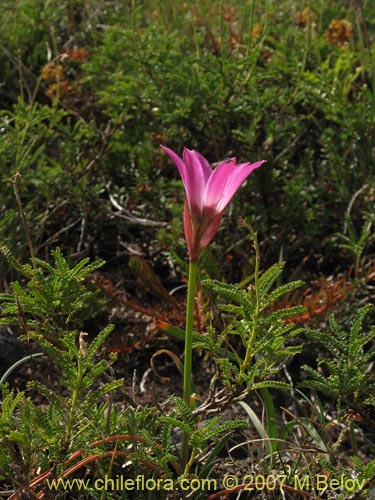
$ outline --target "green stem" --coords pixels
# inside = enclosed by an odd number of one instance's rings
[[[192,382],[192,336],[193,332],[194,310],[195,296],[196,280],[198,265],[198,261],[189,261],[189,273],[188,292],[186,314],[185,346],[184,369],[183,394],[183,401],[190,407],[191,390]],[[182,436],[181,453],[181,457],[182,467],[184,468],[188,461],[188,456],[189,432],[184,431]]]
[[[198,35],[197,26],[194,19],[194,14],[190,0],[188,0],[187,3],[188,8],[191,16],[191,22],[193,33],[194,40],[196,53],[197,61],[197,63],[200,59],[200,54],[199,37]]]
[[[32,262],[34,271],[36,270],[36,264],[35,255],[32,243],[30,232],[25,213],[19,194],[17,186],[17,182],[21,175],[17,171],[12,180],[13,187],[15,195],[19,208],[23,222],[29,247]]]
[[[258,319],[260,312],[260,304],[259,281],[260,253],[259,248],[257,237],[257,233],[252,230],[251,226],[248,226],[254,241],[255,257],[255,262],[254,285],[256,302],[255,307],[254,313],[252,318],[253,322],[252,328],[246,349],[246,352],[244,360],[240,368],[240,377],[242,376],[249,365],[251,360],[253,345],[256,337],[258,325]]]
[[[45,353],[35,353],[24,357],[13,364],[2,376],[0,380],[0,387],[4,384],[9,376],[17,367],[26,362],[32,359],[43,355]]]
[[[354,426],[355,426],[354,421],[351,421],[349,427],[350,437],[353,451],[355,456],[358,456],[358,449]]]
[[[82,364],[82,355],[79,351],[77,361],[77,375],[75,385],[72,396],[69,415],[69,420],[66,428],[65,439],[65,444],[64,442],[65,447],[69,448],[71,440],[71,436],[74,424],[76,417],[76,410],[80,393],[80,390],[84,374],[84,370]]]

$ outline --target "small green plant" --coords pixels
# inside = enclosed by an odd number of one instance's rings
[[[365,317],[373,308],[370,304],[361,308],[356,315],[349,331],[342,329],[332,314],[329,319],[330,332],[311,330],[307,332],[310,337],[322,344],[329,355],[317,359],[318,365],[317,370],[304,364],[303,368],[312,379],[303,383],[304,387],[309,387],[331,396],[337,400],[337,407],[340,414],[348,410],[361,411],[365,405],[375,406],[375,399],[374,395],[375,385],[370,363],[375,359],[375,349],[372,342],[375,337],[375,329],[371,328],[369,332],[362,332],[362,326]]]
[[[364,222],[359,233],[356,231],[352,220],[347,214],[346,221],[347,234],[338,233],[339,241],[339,247],[348,251],[354,256],[354,275],[356,278],[360,276],[361,266],[363,259],[365,250],[369,243],[373,240],[375,235],[372,231],[372,222],[368,220]]]
[[[279,372],[281,366],[287,358],[301,352],[301,345],[288,345],[288,341],[302,332],[304,328],[296,328],[293,322],[287,319],[305,312],[303,306],[295,306],[273,310],[272,306],[276,305],[279,298],[302,285],[302,281],[295,281],[272,289],[281,274],[284,266],[282,262],[274,265],[263,272],[260,271],[260,252],[256,233],[248,226],[250,232],[254,242],[255,256],[254,282],[246,288],[242,286],[229,284],[212,280],[204,280],[203,285],[218,295],[230,301],[219,305],[224,317],[225,322],[228,326],[218,335],[213,331],[209,332],[208,340],[221,374],[222,379],[226,387],[241,388],[245,391],[263,388],[289,388],[289,384],[273,379],[273,375]],[[232,343],[239,339],[240,346]]]
[[[192,354],[194,311],[197,272],[198,268],[198,261],[203,248],[209,245],[219,228],[225,208],[229,203],[238,189],[251,172],[263,164],[263,160],[252,164],[248,163],[236,165],[236,158],[223,162],[214,169],[202,155],[196,151],[185,148],[182,161],[171,149],[162,146],[167,153],[177,166],[184,184],[187,196],[184,208],[184,227],[189,255],[189,274],[185,336],[185,351],[183,387],[183,399],[186,406],[191,404],[190,400],[192,392]],[[181,453],[181,458],[183,466],[187,465],[189,433],[184,429],[182,438]]]
[[[272,462],[279,449],[278,434],[275,409],[268,388],[290,390],[290,384],[277,380],[275,376],[288,358],[302,351],[300,345],[293,345],[292,339],[303,331],[287,319],[304,312],[303,306],[290,307],[277,309],[276,305],[279,298],[300,286],[303,282],[297,281],[277,287],[274,286],[283,271],[283,263],[276,264],[264,272],[260,271],[260,252],[256,233],[247,225],[254,242],[256,261],[254,273],[249,286],[230,284],[213,280],[206,280],[202,282],[205,288],[223,300],[219,305],[225,327],[220,331],[210,325],[205,334],[192,331],[192,348],[209,351],[216,366],[216,373],[212,380],[208,398],[199,406],[192,410],[192,416],[216,414],[220,415],[231,403],[243,400],[252,391],[260,390],[267,405],[268,429],[263,436],[268,432],[266,446]],[[171,325],[161,323],[162,328],[171,335],[182,340],[185,336],[183,331]],[[259,424],[259,420],[249,406],[245,405],[245,409],[254,423]],[[190,470],[195,454],[193,450],[187,463],[186,471]],[[192,437],[194,431],[185,425],[186,432]]]
[[[13,294],[1,294],[3,320],[2,318],[1,323],[18,325],[21,317],[24,329],[23,333],[28,336],[33,333],[60,342],[59,335],[69,326],[81,327],[83,323],[83,313],[89,306],[90,301],[93,297],[94,293],[88,290],[84,281],[88,275],[103,265],[103,261],[98,260],[90,264],[88,257],[70,267],[59,248],[51,251],[54,262],[54,266],[41,259],[32,258],[33,265],[20,263],[6,247],[2,246],[0,251],[8,260],[11,265],[27,279],[27,287],[15,280],[11,285]]]
[[[11,286],[13,294],[0,294],[2,309],[1,323],[21,326],[24,340],[35,343],[59,370],[63,392],[57,392],[45,382],[33,380],[28,384],[48,401],[48,408],[44,411],[22,392],[15,394],[4,385],[4,395],[0,420],[0,441],[3,449],[0,472],[6,479],[15,474],[13,485],[26,491],[32,469],[51,467],[60,472],[67,454],[80,448],[104,433],[106,428],[100,409],[106,397],[123,385],[123,380],[102,381],[103,375],[114,361],[97,355],[113,327],[108,326],[93,338],[87,338],[88,334],[81,331],[84,310],[88,308],[93,295],[87,288],[84,281],[88,274],[102,265],[100,261],[89,263],[89,259],[85,259],[77,264],[69,265],[59,249],[53,250],[54,265],[38,259],[33,259],[35,267],[29,264],[21,265],[4,246],[1,251],[26,279],[26,283],[13,282]],[[48,450],[48,460],[46,460],[45,450]]]
[[[375,3],[365,0],[216,2],[212,0],[168,1],[3,0],[0,12],[0,61],[2,69],[0,92],[0,252],[1,292],[0,322],[12,325],[35,353],[13,364],[0,381],[3,393],[0,414],[0,477],[23,498],[67,496],[45,490],[46,480],[85,475],[92,479],[120,475],[173,479],[173,493],[147,491],[147,498],[205,497],[203,493],[179,490],[184,479],[208,477],[228,445],[249,450],[256,431],[257,465],[269,471],[290,463],[289,479],[305,470],[311,478],[323,468],[334,478],[355,476],[366,481],[364,490],[351,493],[352,500],[362,499],[374,484],[373,440],[363,420],[358,426],[356,416],[370,419],[374,406],[374,333],[361,326],[369,309],[360,309],[372,292],[374,177],[374,71],[372,43],[375,14]],[[224,171],[235,152],[239,161],[267,158],[269,163],[252,174],[251,182],[237,193],[225,215],[214,244],[197,265],[197,254],[217,228],[222,205],[215,197],[225,186],[215,183],[208,202],[188,175],[190,205],[184,213],[191,261],[186,331],[163,323],[163,329],[186,343],[184,369],[184,397],[138,405],[136,392],[123,398],[104,345],[111,326],[91,331],[88,325],[101,308],[98,296],[87,286],[87,275],[98,270],[100,262],[76,261],[87,255],[105,258],[111,278],[129,296],[119,310],[132,303],[133,284],[129,270],[153,300],[166,301],[169,289],[177,287],[186,267],[181,250],[182,223],[175,218],[182,208],[181,184],[158,145],[167,143],[180,151],[185,144],[202,152]],[[299,357],[289,366],[284,362],[300,351],[297,323],[319,321],[317,316],[335,303],[339,279],[331,289],[322,284],[322,294],[292,293],[302,282],[298,280],[281,286],[281,273],[293,269],[293,279],[342,270],[353,264],[356,286],[343,279],[349,299],[339,321],[331,317],[329,333],[321,327],[310,333],[313,344],[322,346],[319,360],[306,368],[312,393],[303,394],[294,388],[294,375],[300,376]],[[249,227],[256,255],[249,260],[236,218],[245,213],[253,220],[262,239],[262,262],[256,233]],[[25,362],[32,379],[23,393],[11,388],[15,368]],[[196,359],[213,374],[208,393],[191,379]],[[356,458],[341,466],[337,449],[348,431]],[[240,420],[228,425],[228,407],[239,401],[248,418],[248,430]],[[45,358],[60,380],[40,379],[38,368]],[[101,500],[114,496],[107,492],[73,492],[69,495]],[[194,299],[195,280],[208,275],[198,297]],[[171,316],[180,325],[183,321],[177,298]],[[312,308],[306,313],[289,305],[300,299]],[[219,315],[204,310],[202,297],[213,302]],[[359,310],[352,328],[346,329],[350,309]],[[155,274],[149,287],[147,265],[150,258]],[[346,210],[347,221],[342,235],[336,235]],[[199,319],[193,332],[193,315],[199,307]],[[123,495],[142,498],[143,491]]]

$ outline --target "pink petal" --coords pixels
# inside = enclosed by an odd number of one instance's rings
[[[187,195],[184,206],[184,213],[183,217],[185,234],[189,253],[190,261],[197,261],[203,248],[209,244],[215,235],[220,225],[224,209],[230,201],[243,182],[252,171],[262,165],[265,161],[260,161],[252,164],[246,163],[236,165],[236,158],[232,159],[228,162],[223,162],[213,171],[206,159],[198,152],[185,148],[183,154],[183,160],[169,148],[162,146],[179,170]]]
[[[220,213],[216,213],[214,217],[210,220],[210,222],[205,229],[200,239],[200,244],[201,248],[205,247],[206,246],[211,242],[218,230],[221,223],[223,213],[222,212]]]
[[[252,164],[246,163],[237,165],[232,171],[229,175],[226,185],[223,191],[222,196],[216,207],[218,212],[223,211],[239,188],[243,182],[248,176],[251,172],[262,165],[266,161],[259,161]]]
[[[168,154],[171,159],[176,165],[180,173],[183,182],[185,186],[186,184],[186,167],[183,162],[180,158],[174,151],[169,148],[165,146],[161,145],[162,149]]]
[[[204,202],[205,206],[215,207],[221,199],[223,195],[228,179],[235,167],[236,159],[232,158],[229,162],[223,162],[216,167],[209,179],[206,185],[204,196]]]
[[[189,201],[185,200],[184,207],[183,218],[185,237],[187,243],[189,255],[190,260],[198,260],[199,254],[193,259],[193,253],[194,240],[192,228],[192,223],[189,212],[188,202]]]
[[[185,189],[191,213],[194,218],[199,218],[202,210],[204,188],[206,181],[204,180],[208,177],[207,166],[209,169],[211,174],[211,168],[208,163],[201,161],[203,157],[194,151],[189,150],[185,147],[183,155],[183,160],[173,151],[165,146],[161,146],[167,153],[172,160],[176,165],[180,173]]]
[[[193,218],[200,216],[203,208],[204,194],[206,183],[212,172],[211,168],[207,161],[204,157],[195,151],[184,148],[183,161],[185,165],[186,179],[184,183],[189,203],[191,214]]]
[[[202,170],[205,180],[205,182],[207,182],[213,171],[211,166],[205,157],[198,152],[192,149],[191,153],[193,153],[198,161],[200,162]]]

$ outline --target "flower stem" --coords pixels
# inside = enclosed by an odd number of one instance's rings
[[[195,292],[198,263],[197,261],[189,261],[189,273],[188,292],[186,314],[185,346],[184,369],[183,394],[183,401],[190,407],[191,390],[192,382],[192,339],[194,315]],[[189,433],[185,430],[182,435],[181,452],[181,457],[182,467],[184,468],[188,460]]]

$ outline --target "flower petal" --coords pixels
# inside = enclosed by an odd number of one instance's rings
[[[194,151],[185,148],[183,154],[183,160],[172,150],[164,146],[161,146],[167,153],[172,160],[176,165],[180,173],[185,189],[192,217],[199,218],[202,211],[204,187],[207,174],[207,165],[211,172],[211,168],[207,162],[205,164],[201,159],[203,157]]]
[[[223,195],[228,179],[235,167],[236,159],[232,158],[229,162],[223,162],[216,167],[212,173],[206,185],[204,196],[204,202],[205,206],[215,207],[221,199]]]
[[[180,173],[184,185],[186,185],[186,167],[181,159],[174,151],[169,148],[165,146],[161,145],[162,149],[168,154],[171,159],[176,165]]]
[[[183,217],[185,234],[189,253],[190,261],[197,261],[203,248],[209,244],[215,235],[220,225],[224,209],[239,188],[242,183],[252,171],[262,165],[265,161],[260,161],[252,164],[246,163],[236,165],[236,159],[232,158],[229,162],[221,162],[217,168],[213,170],[206,159],[196,151],[185,148],[183,154],[183,160],[179,157],[169,148],[162,146],[179,170],[187,195],[184,206],[184,213]]]
[[[212,167],[204,156],[198,152],[194,150],[191,151],[196,158],[200,163],[205,180],[205,182],[207,182],[213,171]]]
[[[204,192],[207,180],[208,180],[212,172],[212,170],[206,159],[196,151],[185,148],[183,155],[183,162],[185,165],[186,178],[185,185],[191,214],[193,218],[200,217],[203,209],[204,197]]]
[[[194,250],[193,252],[193,250],[194,240],[192,228],[192,223],[191,218],[189,212],[188,202],[186,198],[184,205],[183,220],[184,226],[185,238],[187,243],[189,255],[190,260],[198,260],[198,256],[194,256],[196,258],[193,258]]]
[[[237,165],[232,171],[227,179],[227,181],[220,200],[217,205],[217,211],[221,212],[228,204],[243,182],[248,176],[251,172],[262,165],[266,161],[259,161],[252,164],[246,163]]]
[[[218,230],[221,223],[223,213],[219,213],[215,213],[214,217],[211,218],[209,224],[206,226],[200,239],[200,247],[202,248],[206,246],[211,242]]]

